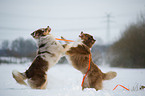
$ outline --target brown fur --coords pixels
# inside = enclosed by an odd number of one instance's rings
[[[140,89],[141,90],[145,89],[145,86],[141,86]]]
[[[80,44],[76,47],[71,47],[66,53],[66,55],[69,55],[70,59],[70,60],[72,63],[73,67],[80,71],[84,74],[86,74],[87,70],[88,70],[89,60],[89,55],[91,55],[91,53],[90,49],[93,45],[95,42],[95,41],[91,35],[87,34],[85,34],[82,32],[80,36],[80,37],[83,41],[83,44]],[[92,60],[92,58],[90,58],[90,69],[88,73],[86,78],[82,87],[82,89],[87,88],[95,88],[97,90],[101,90],[102,88],[102,81],[104,80],[108,80],[113,78],[116,77],[117,73],[115,72],[113,72],[103,73],[98,67]]]
[[[48,61],[44,60],[39,54],[44,53],[55,55],[47,51],[43,51],[45,52],[40,52],[36,53],[38,54],[35,58],[28,70],[27,70],[23,73],[21,73],[15,70],[12,73],[13,77],[19,84],[28,85],[23,81],[27,79],[29,86],[33,89],[46,89],[47,83],[47,75],[46,73],[49,67],[49,65]],[[51,28],[49,28],[49,26],[46,28],[42,28],[35,31],[31,34],[35,39],[38,39],[42,37],[40,36],[44,36],[48,35],[51,30]],[[44,45],[46,44],[43,44],[39,46],[39,48],[42,47],[46,46]]]
[[[45,89],[46,86],[43,84],[46,84],[47,80],[47,76],[46,73],[48,69],[49,65],[47,61],[43,60],[40,56],[37,56],[34,60],[32,64],[31,65],[27,71],[26,69],[26,76],[29,80],[28,81],[31,88],[40,89]]]
[[[28,79],[28,83],[31,88],[34,89],[46,89],[47,81],[47,75],[46,73],[49,67],[49,63],[41,58],[40,56],[37,56],[32,63],[28,70],[27,70],[23,73],[17,72],[19,71],[13,71],[12,73],[14,79],[15,77],[15,79],[19,84],[28,85],[23,81],[27,79]]]

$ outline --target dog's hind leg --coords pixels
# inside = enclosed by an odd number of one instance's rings
[[[48,82],[47,79],[47,74],[45,77],[46,80],[44,84],[42,85],[40,89],[46,89],[47,87]]]
[[[28,82],[29,86],[33,89],[46,89],[47,85],[47,76],[42,77],[36,76],[31,78],[28,80]]]
[[[93,78],[89,78],[89,88],[95,88],[96,90],[97,91],[102,89],[102,78],[98,77],[99,78],[95,77]]]
[[[103,88],[102,81],[103,80],[97,80],[95,86],[96,91],[101,90]]]

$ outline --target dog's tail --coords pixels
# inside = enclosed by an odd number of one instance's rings
[[[12,73],[13,77],[17,82],[18,83],[23,85],[27,85],[25,81],[23,81],[27,79],[27,78],[25,74],[26,73],[21,73],[16,70],[13,70]]]
[[[109,80],[115,78],[117,75],[117,73],[112,71],[110,71],[106,73],[103,73],[103,79],[105,80]]]

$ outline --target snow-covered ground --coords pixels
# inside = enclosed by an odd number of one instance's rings
[[[112,71],[116,71],[118,74],[119,75],[115,78],[111,80],[105,81],[103,83],[103,90],[97,91],[96,91],[93,89],[88,89],[88,88],[83,91],[81,89],[81,84],[83,76],[80,72],[73,68],[71,65],[67,64],[58,64],[50,69],[48,72],[48,85],[46,90],[36,90],[32,89],[27,86],[20,85],[16,83],[16,82],[13,78],[11,73],[13,69],[17,69],[18,71],[23,72],[28,68],[31,63],[27,64],[20,65],[18,64],[5,65],[7,64],[0,65],[0,96],[145,96],[145,89],[143,90],[139,90],[139,88],[141,85],[145,85],[145,69],[130,69],[116,68],[104,67],[100,67],[103,72]],[[128,91],[119,86],[118,86],[116,90],[113,91],[113,89],[117,84],[121,84],[131,90],[129,91]]]

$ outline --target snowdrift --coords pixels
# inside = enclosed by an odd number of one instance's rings
[[[5,65],[7,64],[0,65],[0,78],[1,76],[0,83],[0,96],[144,96],[145,94],[145,89],[143,90],[139,90],[139,89],[141,85],[145,85],[145,69],[130,69],[116,68],[104,67],[100,67],[100,69],[104,72],[112,71],[116,71],[118,75],[117,76],[117,77],[111,80],[105,81],[103,83],[103,90],[95,91],[95,89],[88,88],[83,91],[81,89],[81,84],[83,76],[80,72],[73,68],[71,65],[67,64],[58,64],[50,69],[47,73],[48,73],[48,85],[46,90],[35,90],[30,88],[30,87],[17,84],[15,80],[13,78],[11,73],[13,69],[17,69],[18,71],[23,72],[28,68],[31,63],[27,64],[20,65],[18,64]],[[128,91],[125,89],[119,86],[113,91],[113,88],[119,84],[120,84],[128,88],[131,91]]]

